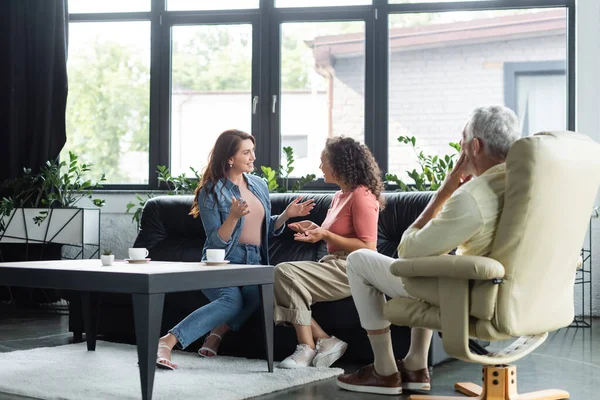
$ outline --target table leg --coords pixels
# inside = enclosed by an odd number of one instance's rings
[[[139,365],[140,377],[142,396],[142,400],[150,400],[152,397],[153,386],[156,367],[156,356],[158,347],[165,294],[132,294],[134,313],[134,319]]]
[[[265,345],[267,352],[268,371],[273,373],[273,326],[274,322],[273,309],[274,305],[273,292],[273,284],[263,284],[260,291],[262,308],[262,316],[264,328]]]
[[[83,315],[87,346],[88,351],[95,351],[98,320],[98,311],[100,294],[93,292],[81,292]]]

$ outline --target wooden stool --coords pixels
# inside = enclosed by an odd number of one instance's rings
[[[455,385],[456,390],[472,398],[479,400],[551,400],[570,399],[569,392],[553,389],[521,394],[517,394],[517,379],[516,366],[512,365],[483,366],[483,387],[469,382],[460,382]],[[409,400],[437,400],[466,399],[462,396],[441,396],[419,395],[410,395]]]

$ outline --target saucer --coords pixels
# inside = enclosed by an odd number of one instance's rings
[[[227,260],[225,260],[223,261],[214,262],[208,261],[203,261],[202,263],[208,266],[212,266],[223,265],[227,264],[231,261]]]
[[[125,261],[127,261],[129,263],[136,264],[140,264],[149,262],[151,260],[150,258],[140,259],[132,259],[126,258]]]

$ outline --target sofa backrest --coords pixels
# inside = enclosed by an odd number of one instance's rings
[[[144,208],[139,231],[134,246],[149,248],[151,259],[158,260],[181,261],[201,261],[202,249],[206,237],[200,218],[195,219],[188,215],[194,196],[185,196],[160,196],[148,200]],[[423,210],[433,195],[431,192],[396,192],[385,193],[386,207],[379,216],[378,233],[378,252],[393,257],[397,257],[397,247],[403,233]],[[271,264],[275,265],[280,262],[299,260],[317,260],[328,252],[324,243],[308,244],[294,241],[292,231],[287,229],[281,234],[270,241],[270,251]],[[302,193],[304,200],[314,199],[315,207],[309,216],[301,219],[308,219],[318,224],[322,223],[326,216],[334,193]],[[272,211],[273,215],[281,213],[290,202],[299,195],[295,193],[271,194]]]

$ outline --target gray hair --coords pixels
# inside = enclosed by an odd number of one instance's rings
[[[466,142],[474,138],[478,138],[482,140],[485,152],[488,156],[505,159],[509,149],[513,143],[521,137],[519,121],[515,113],[509,108],[502,106],[489,106],[476,108],[472,113],[464,129]]]

